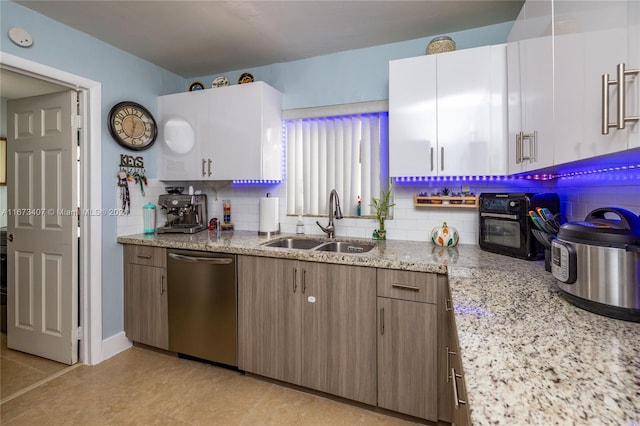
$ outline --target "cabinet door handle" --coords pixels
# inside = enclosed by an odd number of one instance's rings
[[[380,308],[380,334],[383,335],[384,335],[384,307]]]
[[[206,161],[203,157],[202,162],[202,176],[205,177],[206,175],[205,167],[206,163]]]
[[[396,288],[410,290],[419,292],[421,287],[415,286],[406,285],[402,284],[395,283],[391,285],[393,286],[391,287]]]
[[[626,91],[625,87],[626,83],[626,77],[630,75],[635,76],[639,74],[640,70],[638,69],[625,70],[625,63],[621,63],[617,65],[618,83],[618,94],[617,98],[618,104],[617,129],[624,129],[627,121],[640,121],[640,116],[634,117],[627,117],[626,114],[626,99],[625,101]]]
[[[161,278],[161,295],[164,295],[166,291],[165,284],[165,275],[163,274]]]
[[[146,259],[150,259],[153,257],[150,255],[137,255],[138,258]]]
[[[448,311],[452,311],[451,303],[451,299],[449,298],[445,298],[445,310]]]
[[[455,372],[455,368],[451,368],[451,374],[453,378],[452,382],[455,408],[458,409],[461,403],[462,404],[466,404],[466,401],[462,400],[459,399],[457,385],[457,380],[458,378],[462,378],[462,375],[458,374]]]
[[[520,162],[527,160],[533,162],[537,160],[537,131],[532,132],[534,133],[525,134],[521,131],[520,141],[521,145],[520,150]],[[524,142],[526,139],[529,143],[529,147],[528,145],[529,151],[528,156],[525,157],[523,153],[524,149]]]
[[[208,159],[208,176],[210,177],[212,174],[212,160],[210,159]]]
[[[449,350],[450,349],[447,345],[446,350],[446,365],[447,377],[447,381],[449,381],[453,378],[452,377],[450,374],[451,369],[450,364],[450,356],[453,355],[457,355],[457,353]]]
[[[293,293],[296,293],[297,289],[297,268],[294,268],[293,281]]]
[[[432,146],[430,149],[430,170],[433,171],[434,169],[434,149]]]
[[[521,131],[517,133],[516,134],[516,164],[520,164],[522,161],[522,136],[523,132]]]
[[[303,269],[302,272],[302,293],[304,294],[306,291],[306,270]]]
[[[440,160],[441,166],[441,171],[444,171],[444,153],[444,147],[441,147],[441,156]]]

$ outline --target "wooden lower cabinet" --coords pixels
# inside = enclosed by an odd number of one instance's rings
[[[240,256],[238,272],[239,298],[239,368],[249,372],[285,381],[372,405],[376,405],[376,278],[375,269],[371,268],[247,256]]]
[[[297,261],[247,256],[238,256],[238,365],[240,369],[260,375],[295,384],[301,385],[301,310],[302,300],[299,296],[302,287],[298,280]]]
[[[169,345],[168,330],[168,304],[165,259],[165,249],[141,246],[134,246],[126,245],[124,251],[124,326],[126,336],[132,341],[167,350]]]
[[[378,405],[387,409],[433,421],[443,420],[450,421],[450,399],[446,395],[449,389],[446,382],[445,347],[448,336],[448,329],[441,323],[447,280],[446,276],[431,273],[377,269],[378,336]]]
[[[433,304],[378,297],[378,310],[379,332],[378,339],[378,405],[383,408],[430,420],[437,421],[438,415],[437,397],[438,389],[436,376],[437,372],[437,306]]]

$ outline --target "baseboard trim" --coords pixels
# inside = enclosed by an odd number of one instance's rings
[[[119,353],[132,347],[132,343],[126,336],[124,332],[121,332],[102,341],[102,362],[118,354]]]

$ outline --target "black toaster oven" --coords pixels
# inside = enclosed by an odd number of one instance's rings
[[[479,245],[481,249],[492,252],[528,260],[535,260],[544,258],[544,248],[536,239],[531,231],[535,226],[529,216],[529,211],[540,207],[549,209],[553,215],[560,212],[560,202],[557,193],[481,193],[479,201]]]

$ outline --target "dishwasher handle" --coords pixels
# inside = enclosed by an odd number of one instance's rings
[[[205,257],[195,257],[173,253],[169,253],[168,256],[175,260],[188,262],[193,263],[203,262],[211,264],[220,265],[225,265],[229,264],[233,262],[233,258],[225,258],[219,257],[221,258]]]

